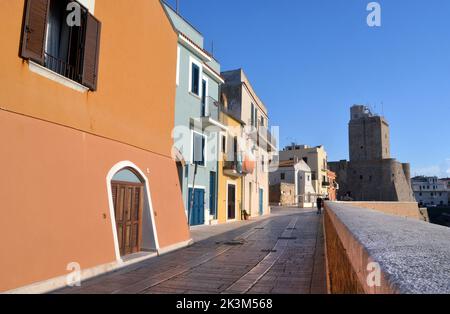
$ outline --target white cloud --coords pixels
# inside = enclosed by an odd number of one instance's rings
[[[435,176],[443,178],[441,177],[450,177],[450,158],[448,158],[438,165],[433,165],[420,168],[417,168],[413,169],[412,174],[414,175]]]

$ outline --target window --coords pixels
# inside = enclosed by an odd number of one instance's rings
[[[302,158],[305,163],[308,164],[308,158],[306,157],[304,157]]]
[[[205,136],[201,134],[194,132],[193,133],[193,154],[192,159],[194,164],[196,164],[200,166],[205,166],[205,161],[206,141]]]
[[[97,89],[98,64],[101,24],[88,10],[73,0],[27,0],[24,18],[21,48],[21,57],[28,59],[41,65],[58,74],[83,85],[94,91]],[[71,16],[76,16],[75,12],[80,12],[80,19],[70,19]],[[74,25],[69,25],[68,20],[72,21]]]
[[[312,181],[313,181],[317,180],[316,175],[316,174],[314,171],[312,174]]]
[[[281,180],[285,180],[285,173],[281,173],[280,176]]]
[[[112,181],[124,182],[133,183],[142,183],[142,181],[136,173],[131,169],[126,168],[124,169],[123,169],[118,172],[113,176]]]
[[[255,114],[255,110],[254,105],[255,104],[251,103],[251,126],[254,126],[255,124],[255,118],[256,120]]]
[[[193,63],[191,65],[191,92],[196,95],[199,96],[200,96],[200,68],[197,64]]]
[[[222,153],[224,153],[225,155],[226,151],[226,136],[224,135],[222,135]]]
[[[205,116],[206,114],[206,110],[207,92],[207,83],[206,79],[203,79],[202,82],[202,113],[201,111],[202,116]]]

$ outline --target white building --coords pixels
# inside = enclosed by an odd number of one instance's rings
[[[431,177],[419,176],[411,179],[413,192],[416,199],[420,206],[447,206],[449,203],[449,190],[446,182],[440,180],[436,177]]]
[[[295,195],[296,204],[303,208],[308,207],[314,207],[316,204],[317,194],[313,185],[313,176],[311,168],[307,165],[305,161],[301,160],[297,162],[292,160],[280,162],[277,170],[270,173],[269,178],[269,182],[271,186],[280,184],[281,183],[289,183],[295,185],[296,197]]]
[[[310,147],[306,145],[299,145],[293,144],[286,147],[281,151],[279,153],[279,161],[289,161],[304,160],[305,162],[310,168],[312,175],[312,184],[316,193],[322,197],[326,197],[328,193],[328,188],[327,181],[328,183],[327,172],[328,170],[327,153],[325,150],[324,146]]]

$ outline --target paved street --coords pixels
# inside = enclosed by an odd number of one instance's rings
[[[314,211],[295,209],[274,209],[271,217],[251,222],[239,222],[231,224],[211,227],[201,227],[193,230],[192,234],[196,243],[189,247],[160,257],[154,258],[115,272],[82,283],[81,287],[63,289],[57,293],[128,293],[151,294],[163,293],[186,294],[248,293],[255,294],[293,294],[326,293],[323,239],[321,219]]]

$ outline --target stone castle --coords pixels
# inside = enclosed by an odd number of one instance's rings
[[[401,163],[390,157],[390,136],[389,125],[383,116],[374,115],[366,106],[356,105],[351,108],[351,118],[349,124],[349,143],[350,161],[329,162],[329,168],[337,174],[337,181],[339,185],[339,190],[338,199],[342,199],[347,196],[356,201],[415,201],[411,188],[410,173],[410,165],[407,163]]]

